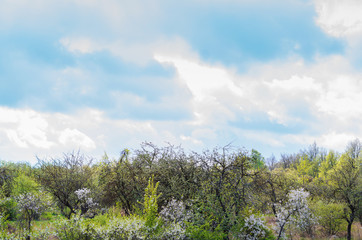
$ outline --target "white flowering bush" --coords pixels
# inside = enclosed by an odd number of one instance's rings
[[[186,230],[181,224],[177,223],[172,223],[164,227],[161,235],[161,239],[169,239],[178,240],[187,239]]]
[[[240,230],[239,239],[251,240],[266,239],[270,233],[269,229],[268,228],[265,223],[265,221],[262,217],[258,216],[255,214],[251,214],[251,215],[247,217],[244,219],[244,223],[241,229]]]
[[[184,226],[184,222],[189,220],[193,217],[192,216],[190,211],[186,209],[184,202],[175,200],[175,199],[170,200],[167,205],[163,207],[159,214],[159,215],[164,222],[169,223],[178,223]]]
[[[232,228],[230,232],[230,239],[258,240],[260,239],[267,240],[275,239],[275,238],[272,232],[266,224],[265,220],[263,215],[256,211],[252,208],[246,207],[239,218],[236,223]]]
[[[77,214],[72,216],[71,219],[63,219],[63,220],[56,223],[56,227],[55,234],[58,239],[63,240],[71,240],[94,239],[91,236],[92,231],[91,227],[93,226],[86,224],[85,220],[80,215],[80,213]]]
[[[111,219],[103,226],[96,225],[93,219],[84,219],[79,214],[73,216],[70,220],[66,219],[58,223],[56,230],[56,235],[58,239],[67,240],[96,239],[103,240],[111,240],[126,239],[139,240],[143,239],[156,240],[166,240],[170,239],[179,240],[186,239],[185,230],[178,224],[171,224],[166,227],[157,225],[151,227],[147,226],[146,219],[138,216],[133,216]],[[158,228],[158,232],[154,230]]]
[[[276,216],[277,224],[275,228],[278,235],[277,239],[281,239],[285,237],[285,231],[287,226],[293,225],[298,227],[302,231],[306,231],[312,226],[316,224],[316,220],[313,215],[308,205],[307,197],[309,197],[309,193],[302,188],[295,190],[291,190],[288,195],[288,200],[284,204],[280,203],[275,205],[277,212]]]
[[[78,199],[78,203],[77,207],[81,210],[81,214],[89,217],[93,217],[95,214],[95,209],[97,208],[98,204],[98,203],[94,201],[94,200],[91,196],[92,194],[90,189],[86,188],[82,188],[75,191],[75,193]]]
[[[150,238],[151,236],[148,237],[149,233],[148,228],[146,226],[146,220],[142,218],[136,217],[130,217],[126,218],[116,219],[111,220],[107,226],[98,228],[93,235],[93,239],[98,239],[113,240],[120,239],[143,239]]]
[[[36,194],[32,193],[28,193],[20,194],[20,195],[16,197],[17,207],[19,211],[19,217],[21,228],[25,228],[27,231],[29,235],[31,231],[31,222],[40,216],[42,212],[44,212],[51,204],[46,198],[44,193],[40,191],[40,192]]]

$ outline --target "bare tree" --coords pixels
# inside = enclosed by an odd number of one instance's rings
[[[84,188],[90,188],[92,175],[92,171],[90,167],[92,160],[82,154],[79,152],[65,153],[62,158],[53,158],[49,161],[40,159],[38,157],[39,170],[37,173],[37,179],[44,189],[54,196],[63,214],[69,219],[74,212],[79,201],[75,193],[76,190]]]

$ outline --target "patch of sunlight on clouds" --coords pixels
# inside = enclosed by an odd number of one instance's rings
[[[339,151],[343,151],[343,150],[347,144],[349,142],[355,139],[356,137],[357,136],[353,134],[341,133],[337,133],[334,131],[331,132],[323,135],[317,139],[318,143],[330,149],[333,149]]]
[[[201,145],[203,144],[202,141],[201,141],[190,136],[181,135],[180,138],[183,142],[191,142],[196,145]]]
[[[92,149],[96,148],[95,142],[86,135],[78,130],[76,129],[71,129],[67,128],[61,132],[59,138],[59,142],[64,145],[67,146],[72,146],[77,145],[81,148]]]
[[[232,80],[233,76],[230,72],[225,69],[221,67],[213,66],[193,60],[182,58],[178,58],[156,55],[154,55],[156,60],[162,63],[170,63],[174,65],[178,71],[179,77],[184,80],[194,96],[196,100],[201,101],[207,99],[211,96],[217,91],[221,89],[227,89],[229,92],[239,96],[243,96],[243,91],[237,86],[236,86]]]
[[[48,126],[48,122],[39,114],[32,110],[26,110],[22,111],[1,107],[0,110],[0,116],[5,116],[0,119],[0,131],[4,131],[10,140],[20,147],[25,148],[30,145],[35,147],[44,148],[50,148],[54,143],[48,140],[46,133]]]
[[[310,77],[293,75],[290,79],[286,80],[283,80],[273,79],[272,82],[266,82],[266,84],[270,87],[274,89],[278,88],[287,91],[315,91],[319,92],[323,89],[322,88],[321,84],[316,82],[315,79],[314,79]]]
[[[174,66],[176,69],[178,79],[186,85],[193,97],[193,101],[192,103],[195,120],[194,124],[200,125],[207,124],[224,123],[231,119],[235,119],[235,115],[234,110],[238,111],[242,108],[238,101],[243,97],[244,92],[240,87],[235,84],[234,79],[235,73],[221,66],[216,66],[201,62],[198,58],[188,57],[184,57],[166,56],[155,54],[154,57],[160,63]]]
[[[332,79],[329,83],[328,88],[317,102],[316,105],[320,111],[333,115],[340,119],[352,119],[350,118],[360,119],[362,115],[362,110],[360,106],[362,105],[362,97],[361,93],[362,89],[362,85],[359,79],[352,76],[340,76],[335,79]]]

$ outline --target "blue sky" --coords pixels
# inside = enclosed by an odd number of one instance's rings
[[[322,147],[341,151],[349,141],[362,136],[360,124],[362,99],[361,66],[362,27],[360,13],[362,4],[357,1],[247,0],[126,1],[106,0],[35,0],[0,0],[0,159],[35,162],[35,156],[53,156],[76,149],[98,158],[105,152],[116,157],[123,148],[135,149],[145,140],[162,146],[168,143],[182,146],[188,150],[198,151],[231,143],[235,146],[258,149],[266,157],[282,153],[295,152],[315,142]]]

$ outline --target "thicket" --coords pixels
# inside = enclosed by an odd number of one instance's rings
[[[346,235],[347,239],[352,239],[353,226],[362,222],[362,178],[361,155],[362,145],[358,140],[349,143],[344,153],[323,150],[314,144],[296,154],[282,154],[279,162],[273,157],[265,160],[257,150],[248,151],[229,146],[207,150],[201,153],[186,153],[182,148],[169,145],[165,147],[158,147],[150,143],[143,143],[139,149],[132,152],[126,149],[122,151],[118,159],[111,159],[106,155],[100,160],[94,160],[78,152],[66,153],[61,158],[39,159],[36,166],[2,161],[0,167],[0,239],[202,239],[283,239],[293,236],[314,238],[335,235]]]

